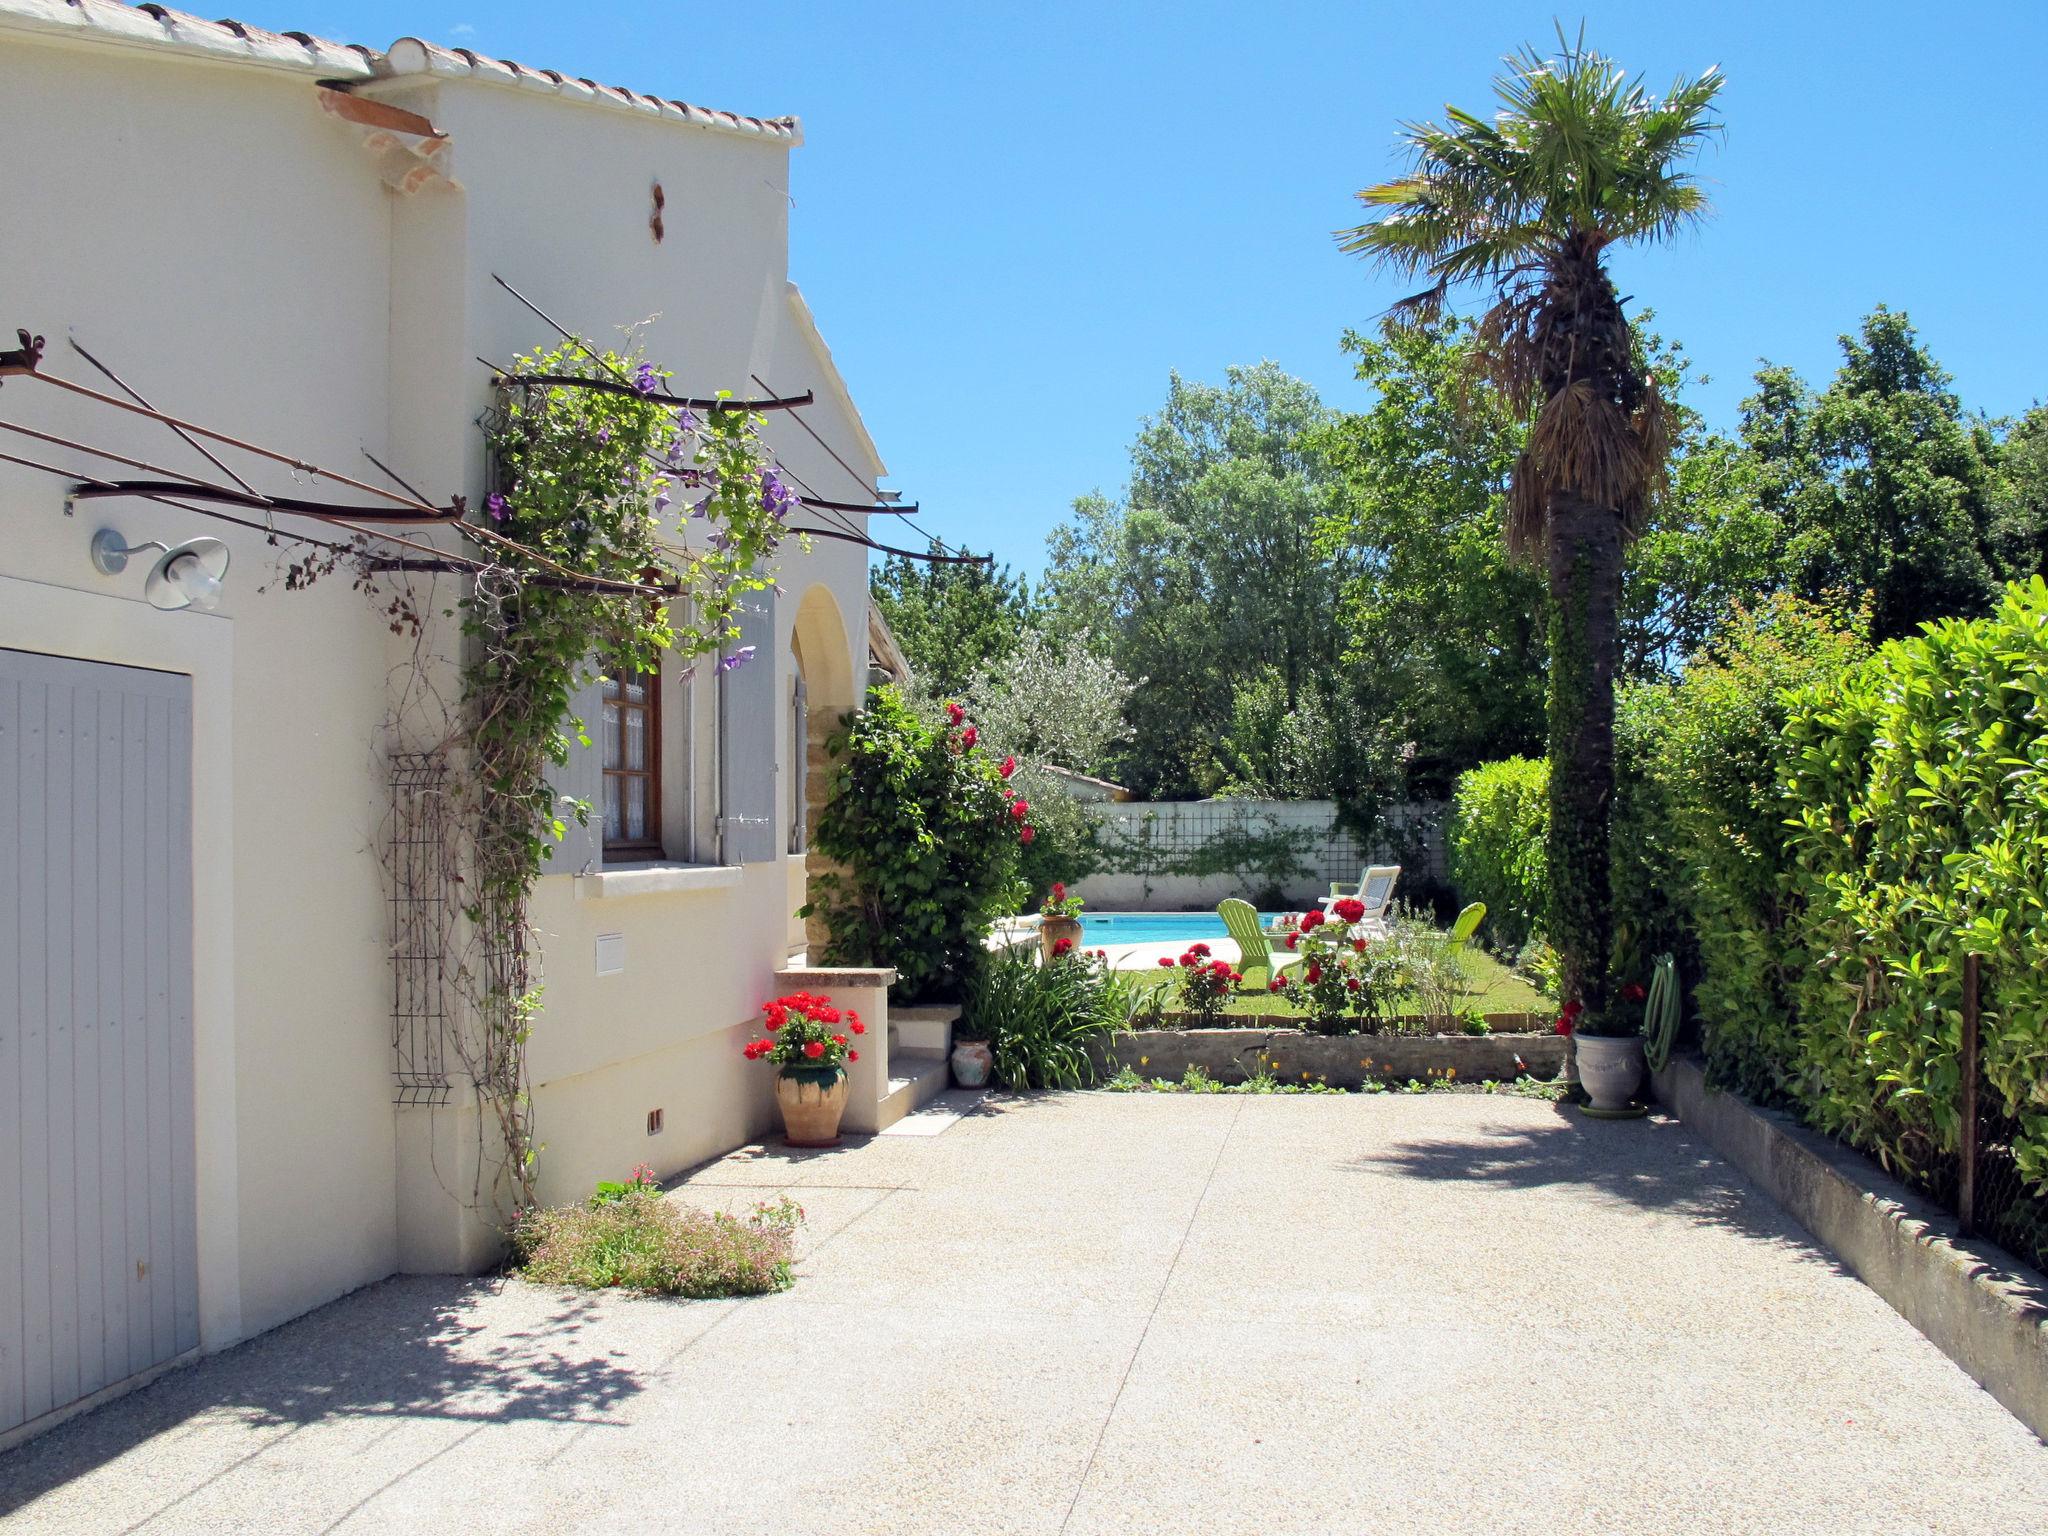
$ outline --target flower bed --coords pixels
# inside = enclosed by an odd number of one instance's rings
[[[1097,1064],[1106,1077],[1127,1069],[1147,1078],[1181,1078],[1192,1065],[1221,1083],[1235,1083],[1263,1072],[1283,1081],[1315,1082],[1336,1088],[1437,1079],[1472,1082],[1554,1078],[1563,1069],[1567,1039],[1550,1033],[1471,1035],[1393,1034],[1330,1036],[1306,1033],[1291,1021],[1285,1028],[1259,1030],[1235,1027],[1143,1030],[1119,1035],[1096,1046]]]
[[[1457,1022],[1419,1014],[1349,1021],[1359,1026],[1353,1033],[1332,1038],[1374,1038],[1396,1036],[1464,1035],[1482,1037],[1505,1034],[1555,1033],[1552,1015],[1516,1011],[1487,1013],[1476,1016],[1487,1027],[1483,1030],[1461,1028]],[[1211,1022],[1200,1014],[1182,1009],[1142,1013],[1142,1028],[1147,1031],[1177,1031],[1207,1028],[1226,1030],[1309,1031],[1309,1022],[1298,1014],[1279,1012],[1226,1013]]]

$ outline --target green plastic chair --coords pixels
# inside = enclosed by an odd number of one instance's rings
[[[1248,985],[1263,989],[1289,964],[1300,960],[1300,955],[1283,952],[1277,955],[1270,947],[1265,933],[1260,926],[1256,909],[1243,899],[1231,898],[1222,902],[1217,910],[1228,934],[1238,944],[1240,955],[1238,969]]]
[[[1444,937],[1443,942],[1461,978],[1469,985],[1471,974],[1464,961],[1464,955],[1488,912],[1484,902],[1472,902],[1459,912],[1451,928]]]

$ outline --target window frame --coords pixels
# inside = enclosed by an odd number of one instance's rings
[[[612,780],[620,780],[621,827],[625,820],[625,781],[637,778],[645,781],[644,801],[646,833],[641,837],[612,839],[608,825],[600,825],[601,856],[605,862],[657,861],[666,857],[662,836],[662,764],[660,676],[659,671],[604,676],[600,685],[598,748],[601,790],[607,788]],[[644,711],[645,768],[637,769],[625,767],[627,711]],[[618,708],[616,752],[620,767],[606,766],[604,707],[614,705]],[[624,697],[628,677],[645,680],[645,700],[637,703]]]

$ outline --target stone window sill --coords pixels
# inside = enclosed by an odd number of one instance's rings
[[[576,876],[576,893],[579,900],[610,900],[713,890],[739,885],[743,871],[737,867],[652,863],[618,867]]]

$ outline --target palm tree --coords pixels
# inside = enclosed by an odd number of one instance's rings
[[[1508,488],[1505,534],[1511,551],[1543,563],[1549,587],[1550,939],[1559,956],[1567,1001],[1580,1004],[1582,1029],[1621,1028],[1605,1018],[1611,928],[1608,837],[1614,776],[1613,689],[1618,649],[1617,609],[1624,554],[1661,486],[1668,453],[1667,410],[1638,349],[1605,264],[1607,249],[1623,241],[1662,242],[1703,217],[1707,197],[1683,167],[1721,126],[1711,110],[1723,80],[1716,70],[1676,82],[1660,102],[1618,66],[1561,35],[1558,57],[1544,59],[1526,46],[1494,83],[1500,106],[1491,122],[1447,106],[1447,124],[1404,124],[1400,136],[1414,163],[1406,175],[1356,194],[1378,217],[1338,234],[1343,249],[1434,283],[1395,307],[1397,315],[1434,316],[1458,287],[1478,287],[1490,302],[1479,324],[1478,362],[1485,375],[1533,423]]]

